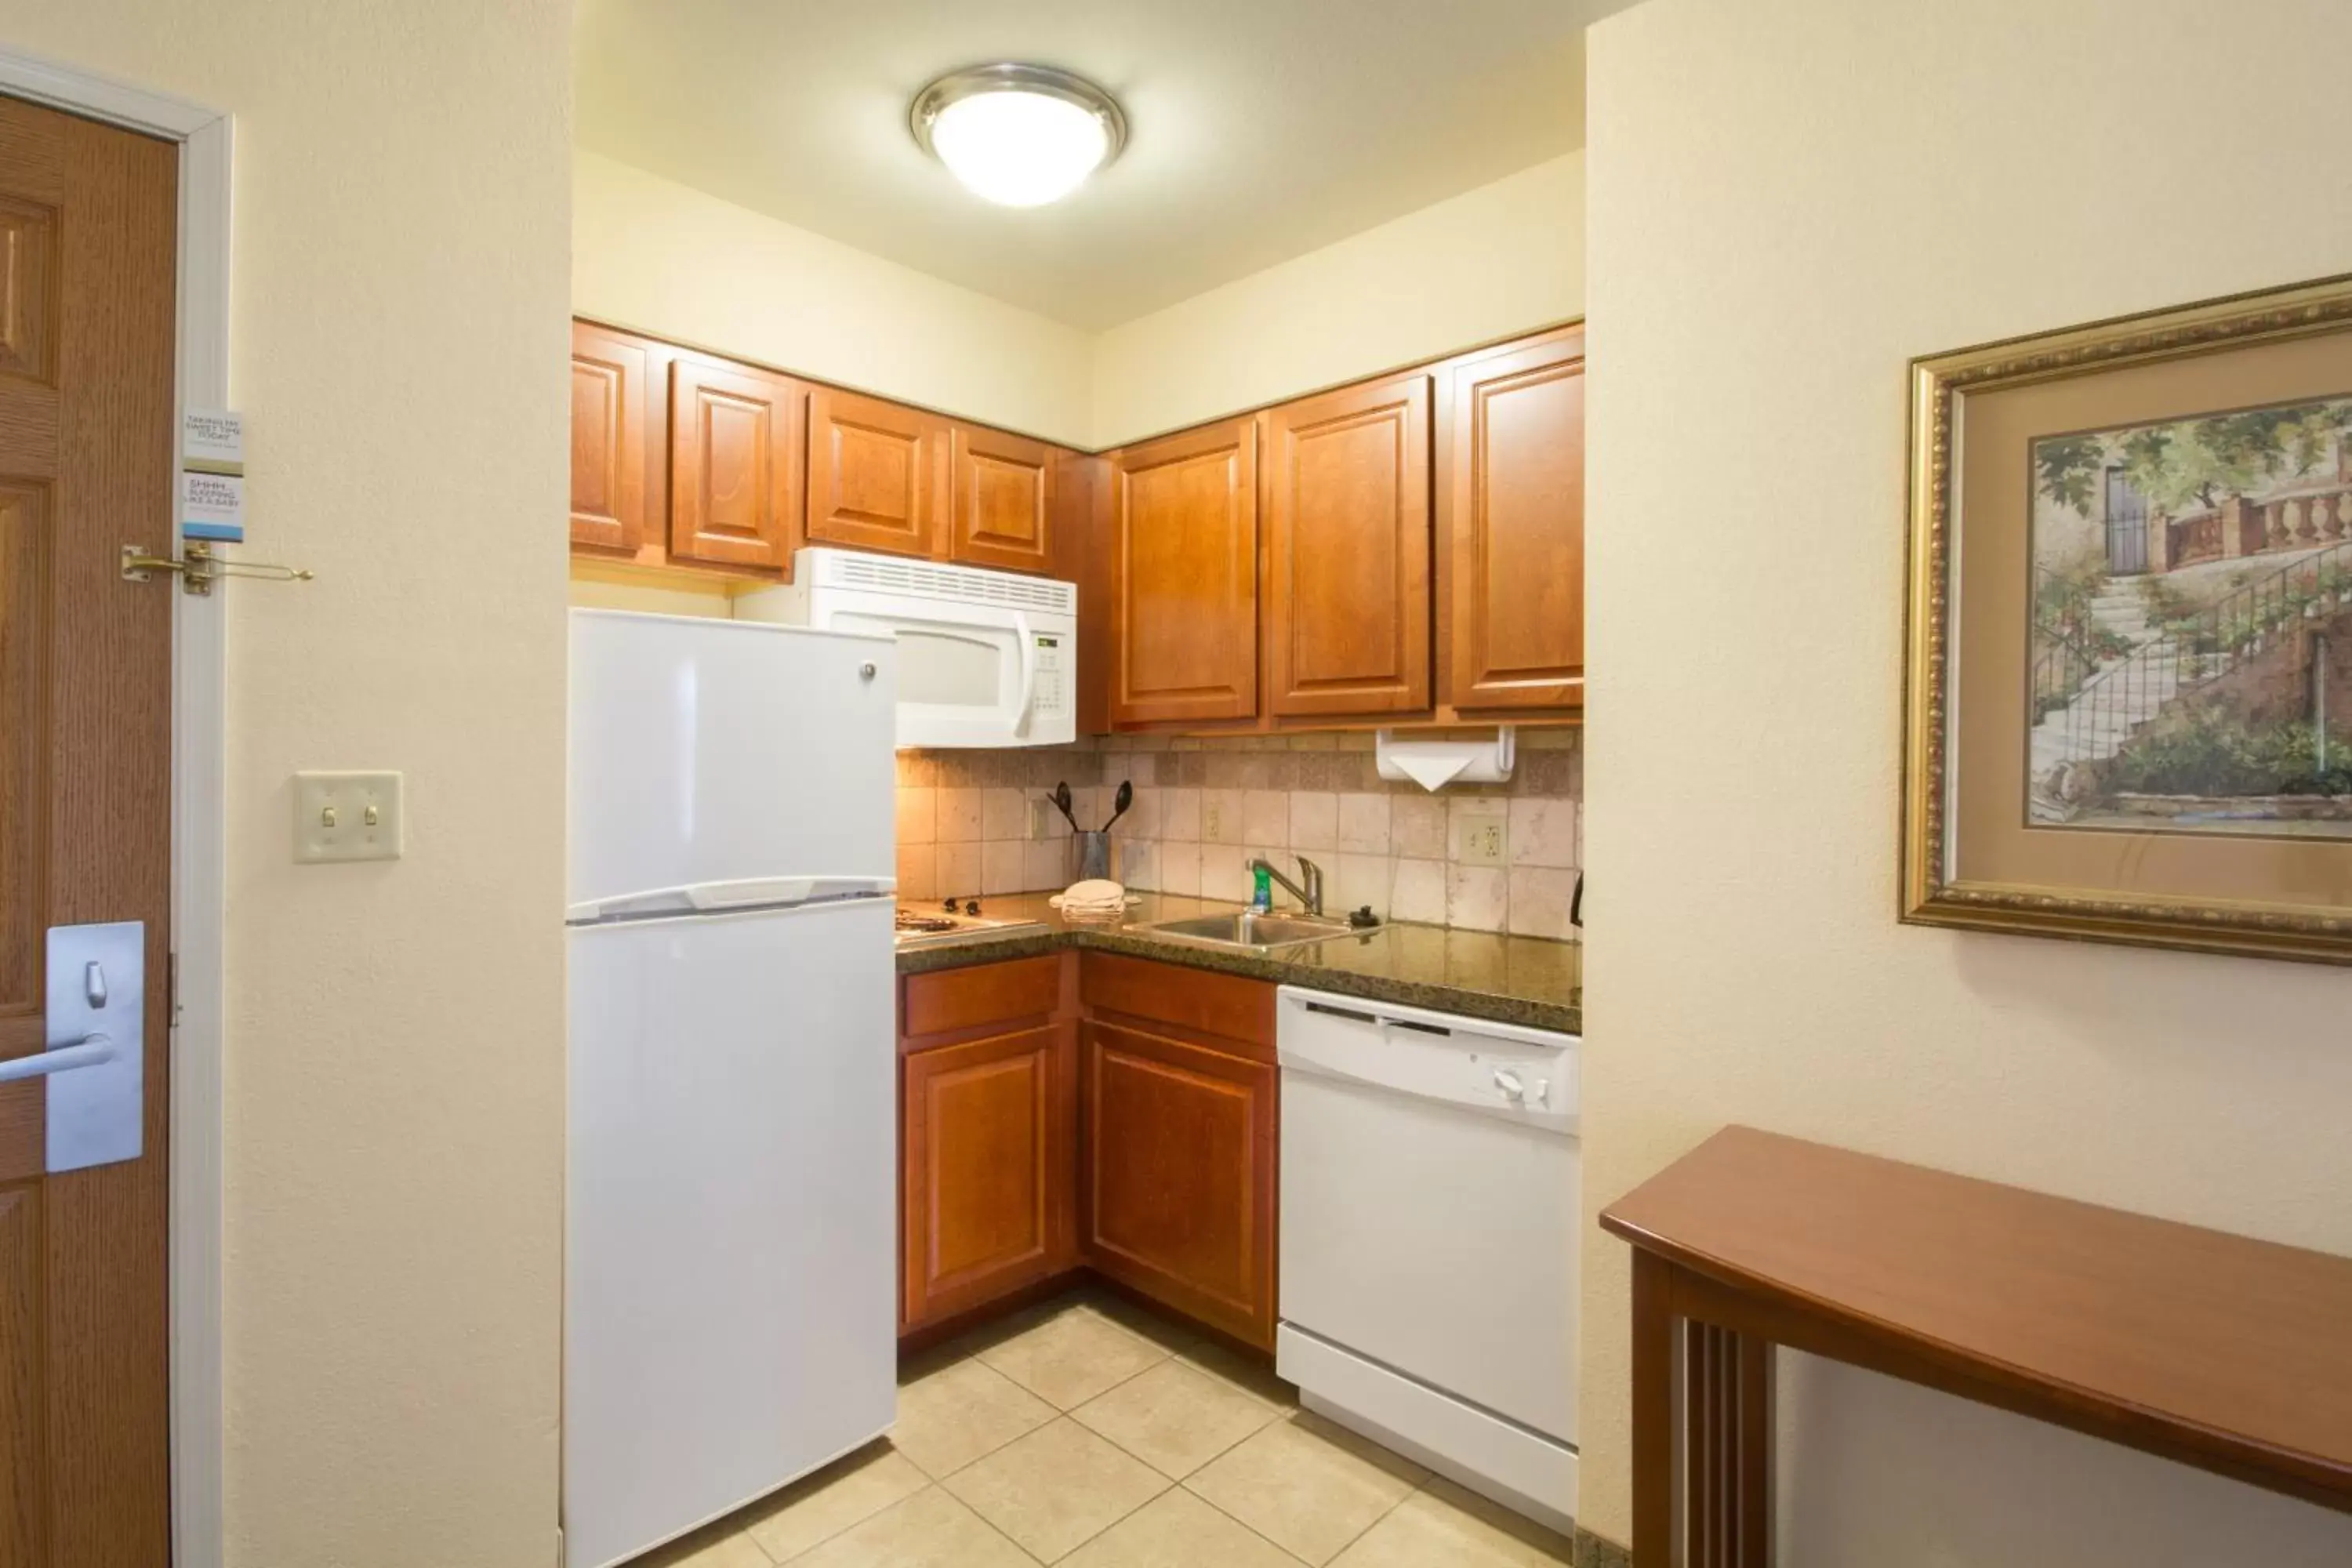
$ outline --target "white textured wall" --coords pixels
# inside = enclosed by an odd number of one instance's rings
[[[579,313],[1069,445],[1087,446],[1090,334],[583,149],[576,154],[572,304]]]
[[[1652,0],[1590,35],[1591,318],[1589,865],[1600,913],[1588,931],[1587,1193],[1604,1205],[1721,1124],[1738,1121],[2114,1205],[2352,1254],[2352,972],[1904,928],[1894,921],[1907,356],[2352,267],[2352,165],[2316,151],[2340,144],[2352,11],[2337,0]],[[2307,1565],[2352,1562],[2352,1520],[1958,1403],[1813,1363],[1789,1376],[1782,1560],[1814,1568],[1989,1564],[2007,1568],[2200,1568],[2215,1562]],[[1585,1523],[1621,1541],[1628,1525],[1626,1248],[1589,1228],[1584,1355]]]
[[[539,1568],[553,1561],[557,1496],[562,1103],[563,504],[566,481],[570,5],[563,0],[406,0],[401,5],[304,5],[259,0],[5,0],[0,40],[236,115],[233,391],[247,416],[252,557],[314,567],[309,586],[234,585],[230,604],[226,1326],[229,1561],[239,1567]],[[302,766],[399,768],[407,773],[408,856],[397,864],[291,865],[289,774]]]
[[[1094,343],[1093,445],[1108,447],[1570,319],[1584,310],[1584,153],[1572,152],[1099,333]]]

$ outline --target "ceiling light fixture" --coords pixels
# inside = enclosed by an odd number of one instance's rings
[[[999,205],[1025,207],[1045,205],[1069,194],[1094,171],[1117,158],[1127,136],[1123,114],[1110,94],[1078,76],[1049,67],[1002,62],[952,72],[927,86],[912,103],[910,121],[915,139],[975,194]]]

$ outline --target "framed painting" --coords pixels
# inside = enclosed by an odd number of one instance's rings
[[[1909,560],[1901,915],[1906,921],[2352,963],[2352,279],[2336,279],[1922,358],[1911,363]]]

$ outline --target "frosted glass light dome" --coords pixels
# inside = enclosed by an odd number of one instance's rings
[[[1123,116],[1108,95],[1082,79],[1049,68],[1004,64],[956,72],[931,84],[916,99],[910,118],[915,135],[965,186],[990,202],[1019,208],[1044,205],[1065,196],[1118,153],[1125,137]]]

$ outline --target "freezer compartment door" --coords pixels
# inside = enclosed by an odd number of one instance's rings
[[[776,626],[576,609],[570,614],[569,906],[577,907],[666,889],[773,878],[889,879],[894,873],[896,647],[890,641]]]
[[[604,1568],[764,1493],[881,1433],[893,1419],[895,1398],[895,1018],[889,900],[874,899],[783,910],[611,923],[570,931],[570,1043],[563,1492],[568,1568]]]

